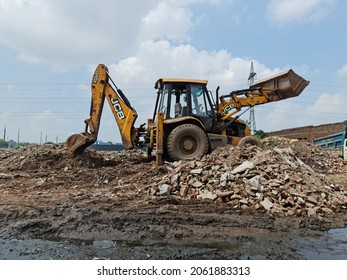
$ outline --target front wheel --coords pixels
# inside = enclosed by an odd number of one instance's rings
[[[256,146],[260,148],[262,148],[262,144],[260,140],[257,138],[253,136],[247,136],[245,137],[244,137],[239,141],[238,146],[243,146],[252,145]]]
[[[167,150],[169,157],[173,160],[187,160],[196,158],[200,158],[208,152],[209,146],[208,138],[205,132],[199,127],[195,125],[191,124],[183,124],[173,129],[170,133],[167,140]]]

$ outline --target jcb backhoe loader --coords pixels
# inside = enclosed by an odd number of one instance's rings
[[[114,83],[110,77],[106,65],[99,64],[95,72],[91,83],[92,93],[90,118],[85,121],[86,127],[83,133],[71,135],[67,140],[68,149],[72,155],[80,154],[90,145],[94,143],[97,139],[104,102],[106,97],[119,128],[124,147],[128,149],[136,147],[146,147],[148,156],[156,149],[157,164],[160,165],[163,157],[173,160],[186,160],[200,157],[220,146],[229,144],[236,145],[243,145],[249,143],[258,145],[259,141],[251,135],[249,127],[235,115],[243,108],[280,100],[297,96],[302,92],[309,83],[291,70],[253,84],[248,89],[236,90],[224,95],[219,96],[219,87],[217,88],[215,99],[207,88],[207,80],[164,78],[159,79],[155,84],[157,95],[153,117],[147,121],[147,127],[143,124],[138,128],[133,127],[138,115],[124,94]]]

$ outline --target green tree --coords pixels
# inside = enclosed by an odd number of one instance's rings
[[[254,134],[254,136],[255,136],[260,139],[262,139],[266,137],[266,133],[262,130],[256,130]]]
[[[19,145],[17,146],[24,147],[30,145],[30,143],[28,142],[20,142],[16,144]]]
[[[8,148],[8,142],[2,139],[0,139],[0,148]]]

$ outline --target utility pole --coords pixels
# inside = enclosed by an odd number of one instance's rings
[[[19,146],[20,133],[20,129],[18,129],[17,142],[17,146]]]
[[[4,133],[3,140],[6,141],[6,124],[4,127]]]
[[[255,133],[256,129],[256,125],[255,116],[254,107],[251,107],[250,110],[249,120],[251,132],[252,136]],[[254,82],[256,75],[255,71],[254,73],[253,62],[251,62],[251,67],[249,76],[248,81],[249,81],[249,85],[252,85]]]

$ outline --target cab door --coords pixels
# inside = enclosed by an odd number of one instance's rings
[[[216,123],[216,118],[215,113],[213,109],[212,102],[209,95],[205,85],[203,84],[195,84],[191,83],[190,86],[190,101],[191,115],[196,117],[204,124],[206,132],[214,132]]]

